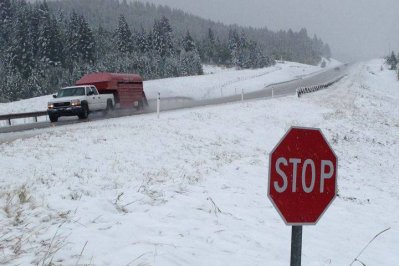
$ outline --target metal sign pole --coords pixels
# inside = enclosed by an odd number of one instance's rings
[[[302,239],[302,226],[292,226],[292,230],[291,247],[291,257],[290,266],[301,266],[301,259]]]

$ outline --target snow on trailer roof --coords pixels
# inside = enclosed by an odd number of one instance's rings
[[[76,85],[91,84],[98,82],[103,82],[120,81],[141,82],[143,81],[141,76],[137,74],[114,73],[103,72],[101,73],[93,73],[84,75],[81,79],[76,82]]]

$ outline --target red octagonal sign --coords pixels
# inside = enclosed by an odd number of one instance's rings
[[[336,196],[337,186],[337,158],[330,146],[319,129],[292,127],[281,140],[270,154],[268,192],[268,196],[286,223],[286,224],[291,225],[316,224],[319,219]]]

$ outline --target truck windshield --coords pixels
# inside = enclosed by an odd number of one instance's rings
[[[85,88],[83,87],[72,87],[68,88],[62,89],[57,93],[57,98],[63,97],[74,96],[80,96],[85,95]]]

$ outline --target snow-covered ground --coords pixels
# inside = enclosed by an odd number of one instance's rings
[[[153,114],[86,123],[36,131],[36,136],[0,145],[0,263],[25,265],[38,264],[73,265],[77,264],[114,265],[288,265],[290,250],[290,227],[285,225],[267,197],[268,154],[291,125],[321,128],[339,158],[339,195],[316,226],[304,226],[302,265],[349,265],[366,244],[380,231],[391,228],[372,242],[359,258],[366,265],[399,265],[399,166],[398,162],[399,110],[399,88],[392,71],[380,71],[381,59],[354,66],[350,75],[329,89],[298,98],[290,97],[266,100],[260,100],[162,113],[160,120]]]
[[[162,97],[172,97],[177,96],[188,97],[196,99],[205,99],[214,98],[236,94],[240,94],[242,89],[248,92],[262,89],[269,84],[291,80],[311,74],[317,73],[326,69],[342,64],[332,58],[325,69],[318,66],[307,65],[291,62],[279,63],[272,67],[252,70],[237,70],[233,68],[223,68],[215,66],[204,65],[204,75],[192,77],[174,78],[144,81],[144,89],[148,98],[154,100],[160,91]],[[50,95],[30,99],[8,103],[0,103],[0,114],[41,111],[46,110],[48,101],[52,99]]]
[[[209,66],[204,66],[204,71],[206,75],[192,77],[174,78],[170,78],[158,80],[148,81],[144,83],[146,94],[150,98],[156,98],[158,92],[167,97],[182,96],[200,100],[240,94],[243,89],[244,93],[251,92],[263,89],[270,84],[288,81],[304,77],[336,66],[340,64],[338,61],[332,59],[329,65],[324,69],[318,66],[313,66],[292,62],[278,63],[272,67],[259,69],[237,70],[233,68],[225,69],[219,67]]]

